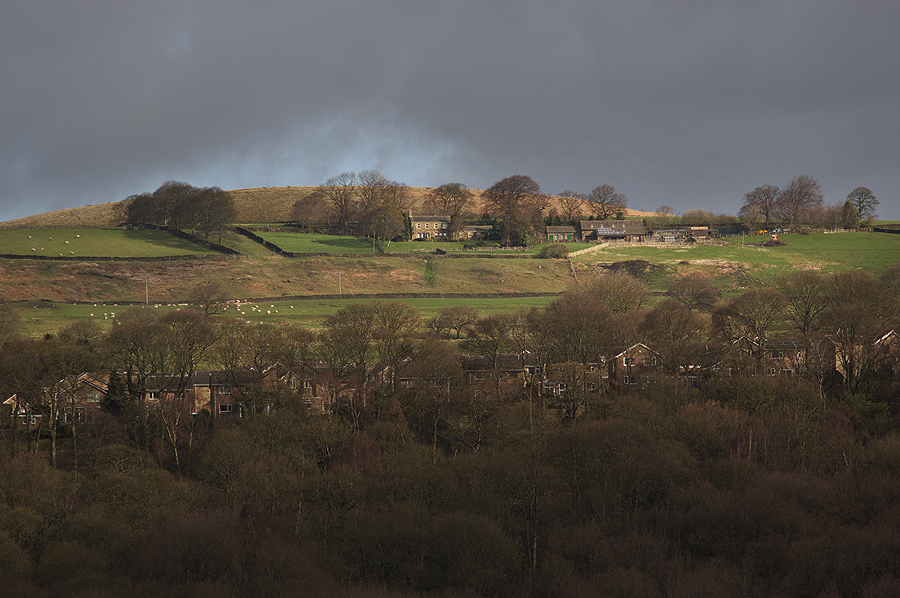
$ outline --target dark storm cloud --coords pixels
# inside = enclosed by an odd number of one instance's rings
[[[389,177],[413,185],[436,185],[452,180],[483,188],[510,174],[530,174],[549,193],[610,183],[629,196],[632,208],[653,209],[663,204],[735,213],[745,192],[760,184],[784,184],[797,174],[818,177],[831,204],[841,201],[854,186],[867,185],[880,197],[882,217],[900,218],[897,193],[900,133],[897,25],[900,19],[894,3],[879,0],[724,3],[700,0],[646,0],[609,6],[589,0],[437,3],[356,0],[312,3],[236,0],[229,2],[6,2],[0,22],[0,125],[0,220],[61,207],[118,200],[174,178],[223,188],[316,184],[343,170],[379,169]]]

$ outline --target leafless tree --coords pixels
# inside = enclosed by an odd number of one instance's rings
[[[880,203],[876,198],[871,190],[864,186],[860,186],[852,190],[847,199],[853,203],[859,215],[860,219],[870,221],[877,217],[876,210]]]
[[[204,281],[197,284],[191,291],[189,295],[189,301],[194,304],[207,316],[219,314],[230,297],[229,293],[223,288],[221,284],[215,281]]]
[[[440,215],[452,217],[464,213],[467,209],[473,197],[472,191],[464,184],[455,182],[450,182],[442,185],[430,191],[425,202],[426,208],[436,215]]]
[[[591,296],[597,301],[608,308],[612,313],[621,315],[634,310],[639,310],[650,297],[649,287],[642,281],[623,271],[617,271],[598,276],[595,280],[586,287]]]
[[[581,209],[587,198],[586,194],[575,192],[570,190],[566,190],[559,194],[560,202],[560,206],[562,209],[562,218],[566,221],[570,221],[582,215]]]
[[[784,296],[786,300],[785,308],[788,318],[797,332],[806,335],[813,329],[820,315],[829,305],[831,301],[828,284],[828,279],[820,273],[812,270],[801,270],[787,273],[777,276],[775,280],[775,286]]]
[[[588,195],[587,198],[593,208],[595,218],[601,220],[605,220],[616,217],[620,213],[624,213],[627,207],[627,197],[623,194],[616,192],[615,188],[611,185],[605,184],[594,188]]]
[[[758,221],[760,218],[767,229],[776,211],[776,199],[780,191],[777,186],[769,185],[763,185],[757,187],[744,195],[744,203],[739,212],[739,216],[745,220],[749,220]]]
[[[692,272],[673,282],[670,287],[668,294],[682,304],[692,310],[711,311],[719,299],[719,292],[706,275],[699,272]]]
[[[802,223],[812,214],[823,207],[823,195],[820,184],[813,178],[807,175],[796,176],[785,188],[779,192],[775,201],[775,210],[777,215],[789,221],[791,226],[795,228]]]
[[[545,199],[541,194],[539,185],[530,177],[523,175],[515,175],[501,180],[497,182],[484,192],[484,196],[492,213],[502,219],[501,228],[504,243],[513,244],[527,244],[532,237],[537,231],[541,222],[541,205]]]
[[[293,207],[292,218],[300,227],[308,230],[312,230],[316,227],[324,224],[328,221],[329,211],[329,203],[327,198],[320,187],[296,201]]]
[[[352,172],[344,172],[325,181],[323,185],[319,186],[316,191],[325,199],[330,206],[336,218],[338,228],[344,232],[348,232],[350,223],[356,216],[358,207],[357,186],[357,175]]]
[[[743,336],[757,343],[761,346],[765,341],[770,331],[777,327],[782,318],[785,304],[785,297],[775,289],[764,288],[750,290],[730,300],[723,306],[716,309],[713,315],[713,323],[719,333],[724,335],[727,340],[732,340]]]

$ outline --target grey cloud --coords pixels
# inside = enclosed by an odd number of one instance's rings
[[[698,207],[736,213],[743,193],[760,184],[784,184],[797,174],[810,174],[822,181],[828,202],[837,203],[856,185],[867,185],[880,197],[882,217],[900,218],[897,200],[900,86],[894,63],[900,49],[895,33],[900,17],[893,4],[871,0],[721,3],[708,0],[650,0],[606,5],[587,0],[441,3],[354,0],[300,4],[276,1],[76,3],[59,1],[38,3],[13,2],[0,24],[0,127],[0,220],[61,207],[121,199],[173,178],[228,188],[290,184],[311,186],[342,170],[381,169],[388,177],[415,185],[436,185],[453,179],[480,188],[513,173],[530,174],[546,191],[587,190],[607,182],[628,195],[634,208],[652,209],[666,203],[680,210]]]

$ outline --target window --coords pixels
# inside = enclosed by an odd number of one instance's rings
[[[655,356],[648,356],[650,357],[645,357],[643,360],[643,365],[648,366],[656,366],[657,364],[657,360]]]
[[[416,223],[416,228],[421,228],[421,223]]]
[[[313,384],[311,380],[304,380],[303,383],[304,388],[312,388],[313,386]]]
[[[624,364],[627,366],[633,366],[637,364],[637,358],[633,357],[628,357],[624,358]]]
[[[425,223],[425,227],[426,229],[429,228],[429,223]]]
[[[157,400],[161,397],[159,397],[159,393],[156,391],[149,391],[148,394],[148,399],[151,400]]]
[[[626,375],[626,376],[623,377],[623,384],[628,385],[632,384],[633,383],[631,377]]]
[[[234,407],[230,404],[220,404],[219,407],[219,412],[222,413],[231,413],[233,408]]]
[[[289,388],[293,390],[297,388],[297,380],[293,378],[291,378],[289,382]]]

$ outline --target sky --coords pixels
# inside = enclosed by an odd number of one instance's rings
[[[515,173],[531,176],[546,193],[585,192],[606,183],[627,196],[629,208],[651,211],[668,204],[677,214],[691,208],[736,215],[747,192],[763,184],[786,186],[794,176],[809,175],[820,181],[827,204],[842,204],[853,188],[866,185],[880,200],[879,217],[900,220],[900,4],[894,0],[630,0],[626,2],[518,0],[140,0],[1,0],[0,19],[0,221],[56,209],[121,200],[173,180],[226,189],[320,184],[343,171],[377,170],[392,180],[420,187],[456,182],[483,189]]]

